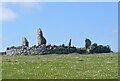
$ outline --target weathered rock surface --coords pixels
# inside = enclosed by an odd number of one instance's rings
[[[88,40],[86,37],[85,42],[85,48],[89,48],[90,45],[91,47],[91,42],[89,38]]]
[[[29,46],[29,44],[28,40],[24,37],[22,39],[22,46]]]
[[[100,45],[96,46],[95,45],[91,45],[90,48],[89,52],[92,53],[108,53],[112,52],[110,46],[107,45],[107,46]]]
[[[39,29],[37,29],[37,33],[36,36],[37,34],[37,39],[38,45],[46,44],[46,40],[43,35],[42,31],[39,27]]]
[[[87,52],[87,50],[85,49],[77,49],[77,53],[82,54],[86,54]]]
[[[68,45],[70,48],[71,46],[71,40],[70,38]]]
[[[107,53],[111,52],[110,46],[106,45],[108,46],[98,45],[95,43],[91,45],[91,43],[90,39],[85,39],[85,47],[84,49],[73,47],[75,46],[71,46],[71,38],[68,44],[68,46],[65,46],[65,44],[59,45],[60,46],[54,45],[50,45],[52,44],[46,45],[46,39],[44,37],[42,32],[40,28],[38,29],[37,30],[37,35],[36,33],[37,37],[37,41],[38,45],[37,46],[35,45],[31,47],[29,47],[29,43],[25,37],[22,38],[22,46],[18,46],[18,47],[13,46],[8,48],[7,49],[5,53],[8,55],[22,55],[37,54],[41,55],[48,54],[61,54],[76,53],[82,54],[89,53]]]
[[[64,54],[73,53],[77,52],[76,47],[70,47],[62,45],[60,46],[52,45],[54,46],[48,45],[43,44],[38,46],[35,45],[31,47],[24,46],[23,48],[23,46],[19,47],[13,47],[15,46],[6,49],[8,50],[6,51],[7,55],[23,55],[36,54],[41,54],[39,55],[48,54]]]

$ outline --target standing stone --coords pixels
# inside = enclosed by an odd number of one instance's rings
[[[71,47],[71,38],[68,44],[69,47]]]
[[[28,48],[29,44],[29,43],[25,37],[23,37],[22,40],[22,46],[27,46]]]
[[[43,36],[43,34],[40,28],[38,29],[37,30],[37,35],[36,33],[37,37],[37,41],[38,45],[46,44],[46,40]]]
[[[85,48],[89,48],[91,46],[91,42],[89,38],[88,40],[86,37],[85,42]]]
[[[65,44],[62,44],[62,47],[65,47]]]

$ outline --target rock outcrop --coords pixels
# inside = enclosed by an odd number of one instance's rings
[[[76,53],[82,54],[91,53],[107,53],[112,52],[110,48],[110,46],[97,45],[96,43],[92,44],[93,43],[89,40],[91,39],[85,39],[85,48],[77,48],[73,46],[71,46],[71,38],[68,44],[68,46],[65,46],[65,44],[59,45],[60,46],[54,45],[50,45],[52,44],[46,45],[46,39],[44,37],[42,32],[40,28],[38,30],[37,28],[37,32],[36,36],[37,34],[37,40],[38,44],[36,47],[36,45],[29,47],[29,43],[27,39],[24,37],[22,39],[22,46],[14,47],[16,46],[8,47],[5,53],[7,54],[5,55],[22,55],[37,54],[41,55],[46,54],[61,54]]]
[[[112,52],[110,46],[108,45],[107,46],[104,46],[104,45],[97,45],[97,43],[95,43],[93,45],[89,39],[87,39],[85,40],[85,43],[86,44],[85,46],[88,53],[109,53]],[[92,45],[91,45],[92,44]]]
[[[89,38],[88,40],[86,37],[85,42],[85,48],[89,48],[90,45],[91,47],[91,42]]]
[[[71,47],[65,46],[59,45],[61,46],[52,45],[54,46],[48,45],[42,44],[44,45],[35,46],[37,45],[35,45],[31,47],[23,46],[25,47],[20,46],[18,47],[14,47],[14,46],[7,49],[6,53],[8,54],[6,55],[22,55],[37,54],[41,55],[48,54],[65,54],[72,53],[76,53],[77,51],[76,47]]]
[[[108,45],[106,46],[102,45],[94,46],[96,45],[91,45],[90,48],[89,52],[92,53],[108,53],[112,52],[110,46]]]
[[[22,39],[22,46],[26,46],[29,47],[29,43],[27,39],[24,37]]]
[[[36,33],[37,38],[37,41],[38,45],[46,44],[46,40],[43,35],[42,31],[39,27],[39,29],[37,29],[37,35]]]
[[[68,43],[68,46],[71,47],[71,38]]]

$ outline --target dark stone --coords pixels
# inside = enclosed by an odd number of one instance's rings
[[[96,46],[92,45],[90,48],[90,53],[110,53],[111,52],[111,48],[107,45],[107,46],[100,45]]]
[[[70,38],[68,45],[70,48],[71,46],[71,40]]]
[[[25,37],[23,37],[22,40],[22,46],[26,46],[29,47],[29,43]]]
[[[82,54],[86,54],[87,52],[87,50],[85,49],[77,49],[77,53]]]
[[[8,51],[10,48],[7,48]]]
[[[63,45],[62,43],[62,47],[65,47],[64,43]]]
[[[91,42],[89,38],[88,40],[86,37],[85,42],[85,48],[89,48],[90,45],[91,47]]]

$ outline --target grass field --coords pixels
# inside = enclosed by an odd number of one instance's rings
[[[105,53],[101,54],[88,54],[83,55],[79,54],[57,54],[41,55],[37,55],[19,56],[3,56],[2,59],[2,78],[5,79],[117,79],[118,77],[118,54],[116,53]]]
[[[0,54],[0,81],[2,78],[2,56]]]

